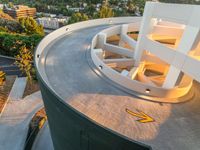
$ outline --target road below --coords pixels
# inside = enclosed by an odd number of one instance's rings
[[[7,76],[8,75],[15,75],[19,77],[22,77],[23,75],[19,68],[14,64],[15,62],[15,60],[13,59],[11,59],[3,57],[0,56],[0,70],[5,72]]]

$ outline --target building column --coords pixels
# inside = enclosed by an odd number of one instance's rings
[[[128,24],[124,24],[122,25],[121,26],[121,30],[120,37],[119,46],[122,47],[124,46],[124,41],[122,40],[122,36],[127,34],[128,30]]]
[[[98,37],[97,47],[99,47],[103,49],[104,49],[104,44],[106,43],[106,39],[107,35],[104,33],[100,33],[99,32]]]

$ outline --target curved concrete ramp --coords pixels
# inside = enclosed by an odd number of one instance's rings
[[[26,97],[22,100],[15,100],[9,99],[9,101],[4,110],[0,118],[0,149],[3,150],[23,150],[24,148],[27,135],[29,127],[30,122],[35,113],[43,106],[42,100],[40,91],[30,95]]]

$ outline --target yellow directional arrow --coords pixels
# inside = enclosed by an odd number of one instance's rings
[[[154,119],[143,112],[138,110],[138,113],[136,113],[126,108],[126,112],[133,116],[135,116],[141,119],[136,120],[139,122],[142,123],[154,122],[155,120]]]

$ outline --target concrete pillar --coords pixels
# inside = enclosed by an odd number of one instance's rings
[[[119,46],[123,47],[124,45],[124,41],[122,39],[122,35],[126,35],[128,31],[128,25],[127,24],[123,24],[121,27],[121,32],[120,37]]]
[[[97,45],[98,43],[97,47],[100,48],[104,49],[104,45],[106,42],[106,34],[104,33],[99,33],[98,36],[98,40]]]

